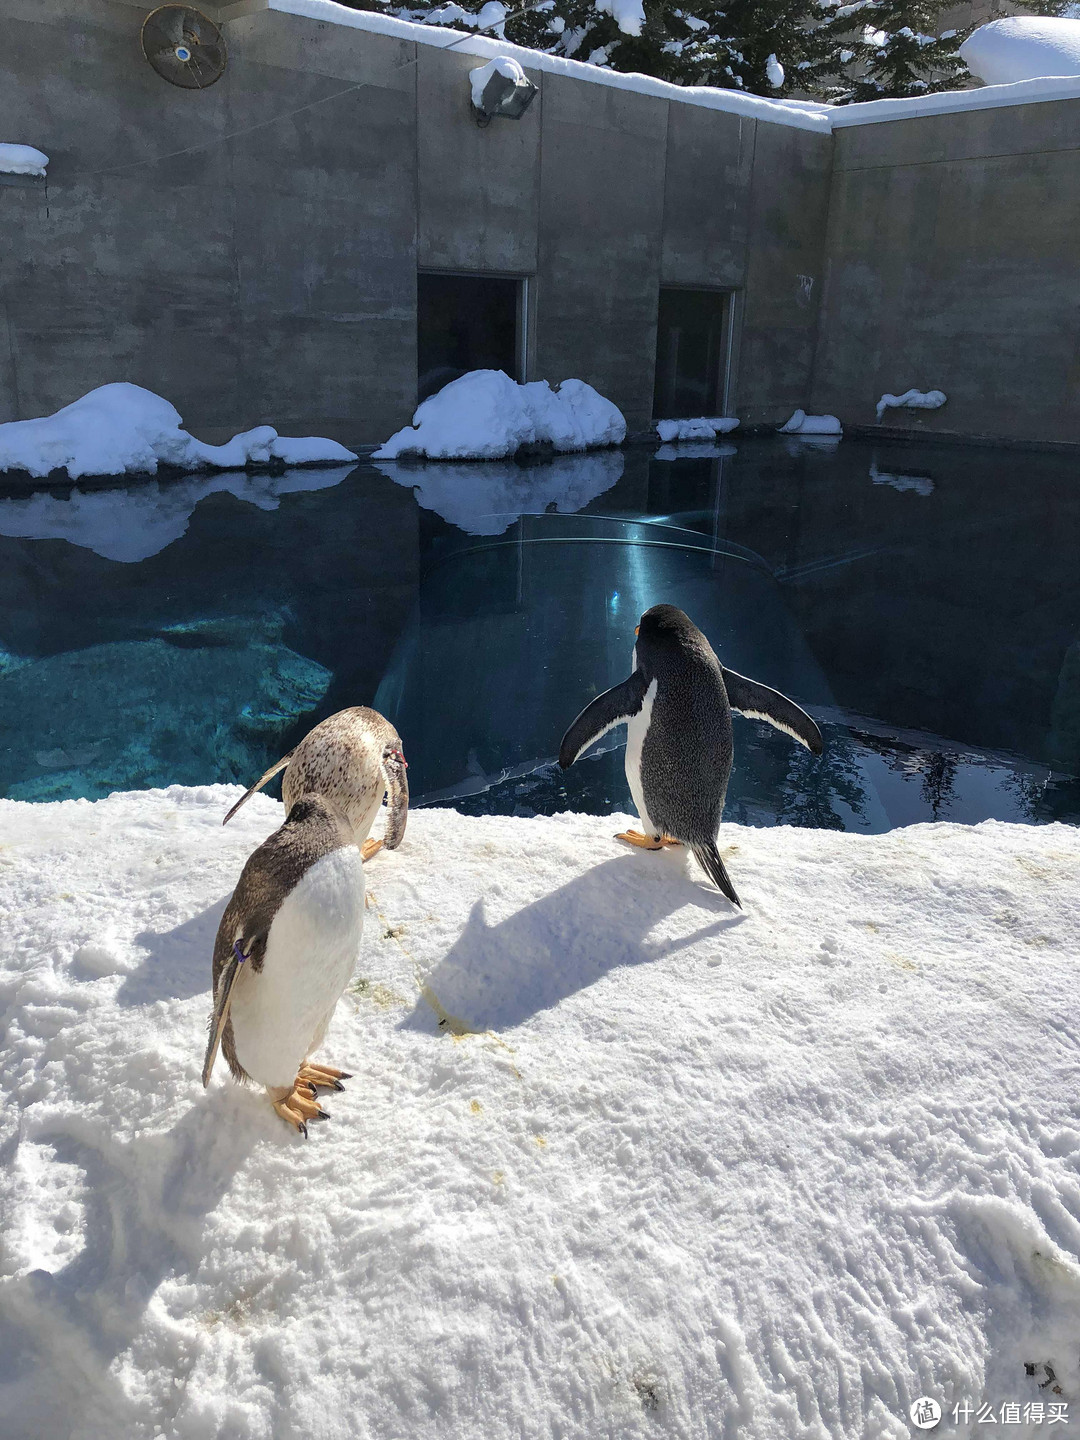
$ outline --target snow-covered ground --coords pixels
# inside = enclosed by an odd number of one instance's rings
[[[336,464],[356,459],[355,454],[333,440],[316,437],[282,437],[268,424],[234,436],[224,445],[207,445],[182,429],[182,416],[167,400],[140,386],[122,381],[99,386],[50,416],[0,424],[0,471],[25,472],[38,479],[62,469],[73,480],[82,477],[156,473],[160,463],[181,470],[234,470],[249,466]]]
[[[562,454],[621,444],[626,434],[626,422],[617,407],[582,380],[568,378],[554,388],[545,380],[519,384],[500,370],[485,369],[466,373],[420,403],[410,425],[399,430],[374,453],[375,460],[395,460],[406,456],[439,460],[498,460],[512,457],[524,446],[549,445]]]
[[[974,1406],[1077,1404],[1080,1274],[1077,951],[1080,831],[1063,826],[920,826],[872,838],[808,830],[723,828],[720,840],[746,908],[737,913],[676,853],[632,853],[612,841],[616,818],[463,819],[448,811],[414,812],[402,849],[371,861],[364,953],[323,1052],[355,1076],[307,1143],[287,1130],[260,1096],[217,1075],[207,1093],[199,1085],[215,923],[247,853],[281,820],[280,805],[260,794],[222,830],[236,788],[207,786],[32,807],[0,801],[5,1170],[0,1429],[6,1440],[82,1440],[499,1437],[909,1437],[908,1405],[927,1394],[947,1408],[939,1434],[983,1435]],[[952,1426],[952,1405],[971,1405],[971,1423]],[[1004,1433],[1042,1435],[1034,1421]]]

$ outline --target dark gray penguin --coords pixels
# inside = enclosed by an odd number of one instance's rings
[[[395,850],[403,838],[407,822],[409,792],[401,739],[392,725],[381,714],[367,707],[355,707],[335,713],[314,727],[296,747],[269,769],[228,812],[222,824],[226,824],[245,802],[283,768],[282,796],[287,812],[301,795],[320,794],[335,802],[345,813],[365,861],[383,847]],[[388,800],[388,818],[383,838],[375,841],[368,836],[385,796]]]
[[[566,770],[588,746],[617,725],[627,723],[625,772],[645,832],[627,831],[615,837],[644,849],[658,849],[666,845],[686,844],[716,885],[736,905],[741,905],[716,846],[733,758],[731,710],[771,724],[819,755],[822,751],[822,738],[814,720],[784,695],[722,666],[705,636],[680,609],[663,603],[646,611],[639,622],[630,678],[595,698],[577,717],[560,742],[559,765]]]
[[[235,1080],[264,1085],[276,1113],[307,1137],[307,1120],[328,1118],[316,1099],[318,1088],[342,1089],[347,1073],[312,1061],[359,956],[364,916],[363,863],[351,823],[341,807],[323,795],[308,794],[293,802],[283,825],[250,855],[219,925],[213,955],[213,1012],[201,1080],[208,1085],[219,1045]]]

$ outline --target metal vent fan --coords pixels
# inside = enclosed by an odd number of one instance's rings
[[[217,26],[193,6],[182,4],[166,4],[147,15],[142,27],[141,42],[144,56],[158,74],[171,83],[182,88],[203,89],[215,83],[225,71],[227,59],[225,42]]]

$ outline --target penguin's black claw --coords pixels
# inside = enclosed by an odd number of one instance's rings
[[[299,1132],[306,1141],[308,1138],[308,1131],[306,1121],[301,1120],[297,1128]]]

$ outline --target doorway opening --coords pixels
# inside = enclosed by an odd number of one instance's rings
[[[721,413],[725,398],[730,328],[731,296],[729,292],[676,288],[660,288],[659,299],[653,414],[656,419],[672,419],[714,416]]]
[[[468,371],[483,369],[500,369],[520,384],[525,378],[524,349],[526,326],[527,281],[524,277],[432,272],[418,273],[418,399],[419,403]]]

